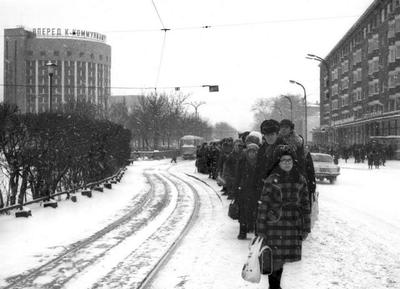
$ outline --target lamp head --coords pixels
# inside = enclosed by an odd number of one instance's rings
[[[52,75],[54,72],[56,66],[57,68],[57,64],[53,63],[50,60],[44,65],[47,66],[49,75]]]

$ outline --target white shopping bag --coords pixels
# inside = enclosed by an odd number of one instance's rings
[[[249,252],[246,263],[243,266],[241,275],[243,279],[249,282],[254,283],[259,283],[261,278],[261,271],[260,267],[259,256],[262,254],[263,250],[267,248],[266,246],[262,248],[261,248],[263,240],[261,237],[254,237],[250,243],[249,248]]]

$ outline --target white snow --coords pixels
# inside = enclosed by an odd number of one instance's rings
[[[400,201],[400,191],[397,187],[396,179],[400,172],[400,161],[388,161],[385,167],[368,171],[367,164],[354,164],[352,159],[346,164],[341,160],[341,173],[336,184],[322,183],[318,184],[320,211],[319,219],[311,233],[303,245],[303,261],[285,265],[281,284],[283,288],[309,289],[318,288],[362,289],[383,288],[400,288],[400,216],[398,208]],[[248,241],[240,241],[236,239],[239,229],[238,223],[229,219],[226,213],[229,202],[224,198],[223,208],[211,209],[207,207],[200,225],[205,227],[196,229],[184,239],[185,241],[153,283],[151,289],[176,288],[213,288],[217,289],[256,288],[268,288],[267,276],[263,276],[262,281],[258,284],[248,283],[241,279],[240,273],[246,258],[249,241],[252,235],[248,235]],[[205,175],[195,174],[216,189],[220,189]],[[192,171],[191,164],[177,168],[184,171]]]
[[[70,244],[90,236],[124,214],[124,208],[137,197],[148,189],[142,174],[142,168],[138,166],[133,166],[128,168],[120,183],[113,185],[112,190],[104,189],[103,193],[93,191],[93,198],[88,198],[77,194],[78,202],[74,203],[63,197],[57,209],[42,207],[38,204],[28,206],[32,212],[32,217],[26,218],[15,218],[14,214],[0,216],[0,232],[1,237],[0,246],[0,286],[4,285],[4,279],[43,264],[62,251]]]
[[[311,289],[322,288],[355,289],[400,288],[400,192],[397,179],[400,175],[400,161],[387,161],[386,166],[379,169],[368,170],[367,164],[356,164],[350,159],[347,164],[340,160],[341,174],[335,184],[319,183],[317,189],[320,194],[320,216],[312,232],[304,243],[302,261],[285,265],[282,280],[282,288]],[[94,192],[91,199],[78,195],[78,202],[60,201],[57,209],[45,208],[35,205],[28,206],[32,211],[32,218],[16,218],[12,215],[8,216],[0,216],[0,286],[6,285],[4,279],[14,275],[39,266],[58,254],[67,246],[91,235],[124,214],[124,209],[149,188],[141,172],[146,168],[152,167],[161,170],[169,169],[181,177],[188,173],[202,179],[218,192],[220,188],[208,176],[195,173],[194,161],[178,161],[177,165],[171,165],[168,160],[161,161],[140,161],[129,167],[121,183],[113,185],[112,191],[105,189],[104,193]],[[200,212],[196,224],[183,239],[170,260],[156,276],[151,289],[186,288],[191,289],[202,288],[209,289],[268,288],[267,276],[263,276],[260,284],[250,284],[241,279],[240,273],[247,255],[248,243],[252,235],[248,234],[248,240],[240,241],[236,239],[240,225],[227,216],[228,201],[223,196],[222,203],[213,190],[205,185],[191,178],[187,178],[199,191],[201,202]],[[90,272],[90,280],[103,277],[105,270],[96,270]],[[114,259],[124,258],[124,253],[115,251],[104,257]],[[105,259],[98,262],[109,268]]]

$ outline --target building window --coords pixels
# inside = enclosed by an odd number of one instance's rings
[[[332,87],[332,96],[334,96],[338,94],[338,84],[334,84]]]
[[[368,53],[370,53],[374,51],[379,49],[379,38],[378,34],[376,34],[370,39],[368,39]]]
[[[59,56],[60,52],[58,51],[54,51],[53,54],[55,56]]]
[[[349,79],[350,78],[346,77],[342,79],[341,82],[341,89],[347,89],[349,86]]]
[[[390,71],[388,74],[388,87],[390,88],[394,88],[396,85],[396,80],[397,76],[396,71]]]
[[[391,63],[395,62],[396,56],[396,46],[392,45],[390,47],[389,45],[388,58],[388,62]]]
[[[395,46],[395,51],[396,59],[399,59],[400,57],[400,41],[396,41]]]
[[[400,15],[397,15],[395,18],[395,33],[396,33],[400,32]]]
[[[332,101],[332,109],[338,109],[338,100],[336,99]]]
[[[388,23],[388,38],[393,38],[395,35],[395,20],[390,20]]]
[[[83,57],[85,53],[84,52],[80,52],[79,57]]]
[[[349,62],[350,61],[346,60],[344,61],[343,61],[341,65],[342,67],[342,73],[346,73],[349,69]]]
[[[40,56],[46,56],[46,52],[44,51],[40,51]]]

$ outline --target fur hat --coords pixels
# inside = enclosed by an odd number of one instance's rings
[[[261,123],[260,130],[262,134],[268,134],[276,132],[277,133],[279,132],[280,126],[279,122],[273,119],[268,119],[270,120],[265,120]]]
[[[252,150],[256,150],[256,152],[259,148],[259,146],[257,144],[253,143],[249,143],[246,147],[246,151]]]
[[[283,119],[282,121],[281,119],[280,126],[280,127],[287,126],[291,128],[292,130],[294,129],[294,125],[292,121],[288,119]]]
[[[245,143],[247,144],[245,145],[252,144],[260,145],[261,141],[260,137],[258,135],[250,134],[246,137]]]
[[[273,154],[273,158],[275,162],[279,162],[279,161],[282,156],[287,155],[291,156],[294,162],[296,159],[295,154],[292,148],[288,145],[278,145],[274,150]]]

